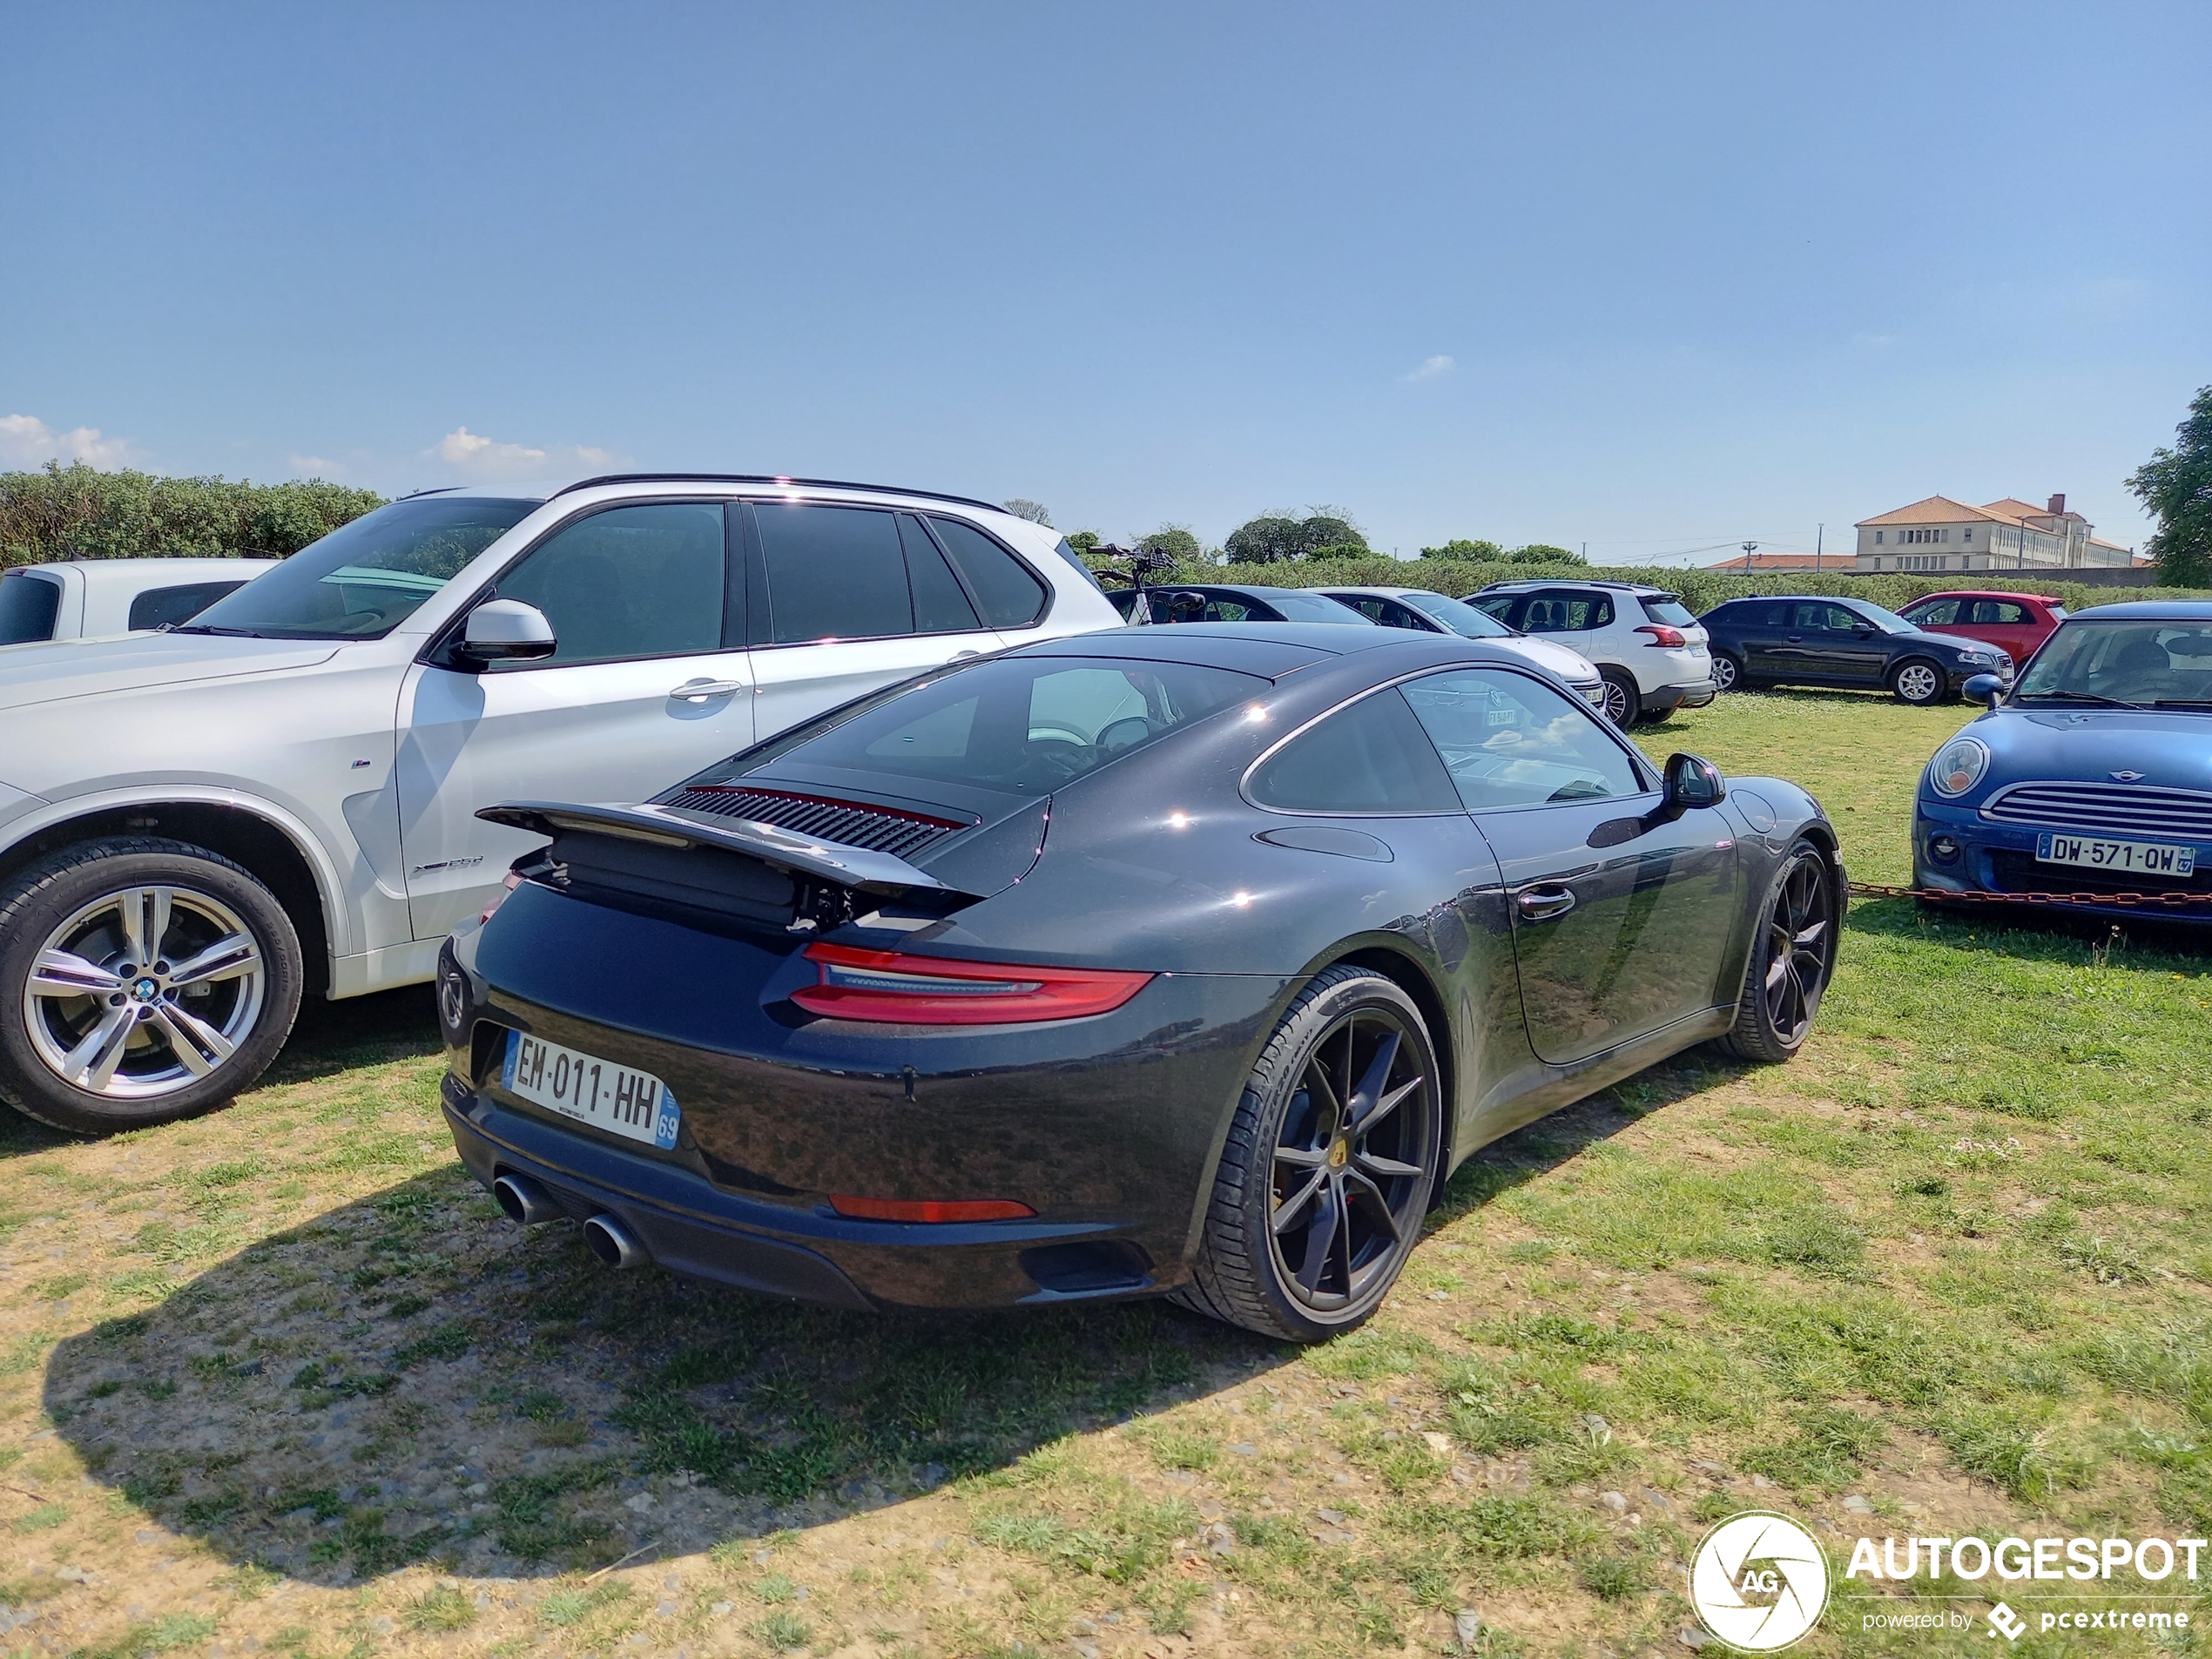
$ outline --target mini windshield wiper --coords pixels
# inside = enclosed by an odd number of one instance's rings
[[[2212,698],[2161,698],[2155,700],[2151,706],[2157,708],[2212,708]]]
[[[2087,702],[2102,705],[2130,709],[2141,709],[2151,705],[2110,698],[2099,694],[2071,690],[2054,690],[2027,693],[2014,693],[2014,701],[2022,701],[2046,699]]]
[[[185,624],[171,628],[167,632],[239,637],[260,638],[268,637],[251,630],[210,625]]]

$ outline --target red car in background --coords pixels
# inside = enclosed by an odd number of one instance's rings
[[[1972,638],[1995,645],[2009,653],[2016,664],[2024,664],[2068,614],[2057,597],[1999,590],[1960,590],[1932,595],[1902,607],[1898,614],[1925,631]]]

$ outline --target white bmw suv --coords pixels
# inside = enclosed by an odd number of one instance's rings
[[[1698,708],[1711,703],[1716,692],[1707,632],[1674,592],[1631,583],[1567,580],[1500,583],[1487,585],[1467,600],[1509,626],[1569,646],[1596,665],[1606,686],[1605,714],[1623,730],[1640,718],[1663,719],[1678,708]]]
[[[510,861],[538,839],[477,818],[478,808],[519,797],[631,801],[852,697],[947,662],[1036,637],[1119,627],[1122,619],[1065,541],[987,503],[921,492],[768,477],[627,475],[560,486],[440,491],[400,500],[341,528],[169,632],[18,646],[0,655],[0,1098],[53,1125],[91,1134],[163,1121],[215,1105],[253,1081],[278,1053],[304,994],[343,997],[432,978],[441,941],[497,894]]]

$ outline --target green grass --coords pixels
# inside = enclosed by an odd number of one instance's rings
[[[1156,1304],[902,1321],[758,1300],[655,1273],[606,1274],[565,1228],[511,1229],[455,1167],[437,1114],[435,1032],[426,993],[311,1009],[268,1083],[225,1113],[98,1144],[72,1143],[0,1113],[0,1212],[27,1264],[0,1319],[0,1396],[22,1551],[128,1578],[145,1617],[97,1651],[136,1655],[206,1637],[183,1572],[152,1574],[173,1530],[226,1576],[260,1562],[295,1580],[284,1615],[334,1655],[381,1612],[421,1638],[460,1629],[487,1652],[704,1643],[713,1629],[748,1652],[874,1642],[884,1653],[1058,1651],[1080,1618],[1112,1649],[1180,1632],[1193,1644],[1330,1659],[1403,1645],[1441,1651],[1456,1608],[1495,1608],[1489,1654],[1673,1650],[1685,1554],[1710,1520],[1752,1504],[1883,1530],[1929,1505],[1935,1530],[2201,1535],[2212,1522],[2211,950],[2151,928],[2038,927],[1855,902],[1818,1032],[1793,1063],[1757,1069],[1692,1050],[1487,1147],[1458,1173],[1398,1295],[1369,1328],[1301,1355]],[[1854,876],[1902,880],[1912,788],[1924,759],[1969,713],[1843,693],[1735,696],[1636,737],[1810,786],[1835,818]],[[486,1548],[536,1600],[435,1588]],[[223,1641],[243,1636],[246,1592],[226,1576]],[[1872,1651],[1838,1623],[1808,1651]],[[684,1575],[674,1615],[658,1614],[665,1573]],[[1866,1493],[1876,1522],[1839,1507]]]

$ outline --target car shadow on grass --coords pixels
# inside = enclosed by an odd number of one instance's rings
[[[2212,952],[2212,901],[2195,907],[2204,919],[2194,927],[2148,909],[2122,919],[2055,905],[1995,905],[1979,902],[1925,908],[1912,899],[1863,899],[1853,902],[1845,923],[1848,931],[1886,937],[1921,939],[1959,948],[1974,948],[2046,962],[2121,966],[2184,972],[2203,972]]]
[[[148,1308],[57,1344],[46,1367],[44,1408],[96,1478],[148,1518],[233,1559],[328,1585],[363,1580],[422,1560],[484,1575],[551,1575],[637,1555],[672,1554],[894,1504],[959,1477],[1004,1467],[1047,1442],[1198,1396],[1291,1359],[1293,1350],[1156,1302],[932,1318],[872,1316],[771,1300],[680,1278],[656,1268],[617,1274],[590,1257],[573,1224],[517,1229],[457,1167],[420,1176],[249,1246]]]

